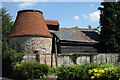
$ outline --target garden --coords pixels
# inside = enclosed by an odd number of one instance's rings
[[[118,62],[117,62],[113,64],[100,62],[101,63],[96,62],[92,62],[94,61],[88,63],[88,62],[85,63],[80,65],[76,64],[69,66],[66,65],[66,62],[65,62],[60,66],[56,67],[52,67],[45,64],[40,64],[39,60],[37,57],[38,61],[36,62],[30,61],[24,62],[26,61],[22,61],[23,59],[24,54],[22,53],[17,53],[16,51],[9,48],[8,51],[10,52],[9,57],[6,62],[6,59],[5,62],[10,64],[9,66],[8,64],[6,71],[7,69],[7,71],[4,72],[4,76],[5,75],[10,75],[6,77],[9,77],[13,79],[19,79],[21,80],[32,79],[30,80],[35,79],[47,79],[45,78],[49,79],[50,77],[48,76],[53,75],[55,75],[57,80],[104,80],[102,79],[109,80],[120,80],[120,66]],[[6,73],[5,72],[6,72],[7,72],[9,73]],[[8,61],[9,59],[9,63]],[[10,71],[8,72],[8,70]]]
[[[13,67],[14,75],[13,73],[14,77],[14,78],[25,79],[36,79],[45,78],[49,78],[48,76],[52,74],[53,74],[57,76],[57,80],[105,80],[103,79],[108,80],[120,80],[120,65],[117,63],[113,64],[105,63],[96,63],[90,62],[92,63],[87,63],[80,65],[76,64],[71,66],[66,66],[65,62],[62,66],[58,67],[50,67],[45,64],[39,64],[39,62],[23,62],[21,63],[15,63],[17,64]]]

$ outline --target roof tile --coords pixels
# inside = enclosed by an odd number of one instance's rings
[[[36,10],[21,10],[23,11],[19,11],[15,22],[14,27],[12,31],[10,36],[14,36],[25,35],[38,35],[43,36],[52,37],[45,22],[44,18],[42,14],[44,14],[40,11]]]
[[[45,20],[45,23],[48,25],[52,25],[59,26],[60,25],[58,21],[56,20]]]

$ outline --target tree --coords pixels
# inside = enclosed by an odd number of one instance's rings
[[[1,8],[0,10],[2,14],[1,13],[2,17],[2,70],[3,74],[2,72],[3,76],[10,77],[12,77],[13,69],[13,64],[17,63],[15,62],[20,62],[22,60],[23,56],[23,54],[21,53],[17,53],[14,49],[13,51],[10,47],[9,49],[8,43],[9,44],[8,40],[9,40],[11,30],[13,26],[13,21],[11,21],[12,19],[9,13],[6,12],[8,11],[4,8]]]
[[[71,28],[80,28],[77,26],[73,27]]]
[[[120,19],[119,21],[120,17],[119,18],[120,14],[120,3],[118,2],[102,2],[101,5],[103,5],[103,9],[102,7],[98,8],[101,12],[100,18],[101,32],[100,37],[101,35],[101,41],[105,46],[103,50],[105,51],[103,52],[112,52],[110,53],[120,52],[120,47],[119,49],[120,43]]]
[[[2,46],[3,58],[6,56],[7,56],[8,52],[6,55],[5,51],[7,50],[8,45],[8,41],[11,29],[12,29],[13,23],[11,20],[12,20],[10,14],[6,12],[8,11],[4,8],[0,8],[2,9],[0,10],[2,14]]]
[[[4,8],[1,8],[0,11],[2,14],[2,64],[3,72],[3,76],[11,74],[11,65],[10,67],[11,62],[9,61],[10,53],[8,45],[8,41],[11,29],[13,25],[13,22],[11,21],[11,17],[9,13],[6,12],[8,11]],[[9,70],[7,73],[6,69]]]

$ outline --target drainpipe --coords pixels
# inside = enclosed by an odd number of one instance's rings
[[[53,53],[51,53],[51,68],[53,65]]]
[[[57,66],[57,44],[56,46],[57,42],[56,43],[57,40],[55,36],[55,47],[56,59],[56,68]]]

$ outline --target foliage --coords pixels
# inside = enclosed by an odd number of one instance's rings
[[[14,65],[14,69],[13,67],[15,73],[13,74],[17,77],[16,78],[28,79],[31,78],[29,79],[36,78],[44,78],[44,76],[48,74],[49,69],[47,65],[45,64],[41,64],[38,62],[22,62],[21,64],[17,63],[15,67]]]
[[[76,62],[78,57],[83,56],[90,56],[90,57],[94,55],[97,55],[97,53],[75,53],[67,54],[63,53],[61,54],[57,54],[58,57],[63,56],[69,56],[71,60],[72,60],[74,64],[78,64]],[[92,62],[92,58],[90,58],[91,60]]]
[[[90,75],[90,70],[94,70],[99,69],[99,70],[103,69],[107,69],[106,68],[110,70],[112,68],[110,67],[115,67],[114,70],[118,72],[114,72],[112,73],[117,74],[118,77],[120,77],[119,75],[120,67],[119,69],[120,66],[119,65],[104,63],[84,63],[86,64],[78,65],[77,64],[72,66],[67,66],[64,64],[60,67],[58,68],[57,75],[58,76],[57,80],[92,80],[90,79],[94,77],[91,77],[94,75],[92,71]],[[108,71],[110,73],[105,74],[108,76],[113,75]],[[116,78],[116,76],[114,77],[114,76],[110,78],[109,77],[110,80],[114,78],[113,77]],[[94,80],[99,80],[98,78]],[[104,80],[108,80],[107,78]],[[103,79],[99,79],[101,80],[103,80]],[[112,69],[111,72],[113,71]],[[102,73],[101,75],[103,76]],[[114,79],[117,80],[119,79]]]
[[[3,59],[7,57],[8,56],[9,56],[8,50],[9,52],[8,41],[9,37],[11,29],[12,29],[13,23],[11,20],[12,20],[10,14],[6,12],[8,11],[4,8],[1,8],[0,11],[2,14],[2,51],[3,55],[2,53]]]
[[[57,80],[78,80],[82,78],[80,78],[81,76],[81,67],[78,65],[70,66],[62,65],[58,70],[57,76],[58,76]]]
[[[18,53],[14,50],[9,48],[5,50],[7,51],[3,52],[7,54],[5,55],[3,55],[2,66],[4,68],[2,68],[4,72],[3,71],[3,76],[14,78],[13,77],[15,76],[12,77],[13,71],[13,66],[18,62],[19,64],[22,60],[24,55],[23,53]]]
[[[10,14],[6,12],[8,11],[4,8],[1,8],[0,11],[2,14],[2,52],[3,54],[2,55],[7,57],[7,56],[10,54],[6,53],[9,48],[8,47],[8,41],[11,29],[12,29],[13,23],[11,20],[12,20]],[[4,57],[3,56],[3,58],[4,58]]]
[[[72,54],[74,55],[70,56],[70,59],[74,62],[72,63],[77,64],[77,62],[76,62],[78,57],[80,56],[76,54]]]
[[[12,70],[11,64],[12,62],[10,60],[10,56],[9,58],[10,54],[9,50],[10,50],[8,46],[8,40],[10,33],[10,31],[13,25],[13,22],[11,22],[11,17],[9,13],[6,12],[8,11],[4,8],[1,8],[0,11],[2,14],[1,13],[2,17],[2,60],[3,74],[2,72],[3,76],[7,75],[7,76],[11,74]]]
[[[10,33],[11,30],[13,25],[13,21],[12,20],[11,22],[12,18],[8,12],[7,14],[7,10],[5,8],[1,8],[0,11],[2,14],[2,40],[7,41],[8,41]]]
[[[36,55],[36,61],[39,62],[40,62],[40,57],[38,53]]]
[[[94,29],[92,30],[96,31],[99,35],[101,31],[100,30],[100,26],[97,26],[97,28],[92,28],[91,25],[88,25],[89,30],[90,29]]]
[[[17,64],[15,63],[20,62],[22,59],[24,54],[22,53],[18,53],[10,48],[9,49],[8,43],[9,45],[8,39],[9,41],[10,35],[9,37],[13,24],[12,20],[11,22],[12,19],[9,13],[6,12],[8,11],[4,8],[1,8],[0,11],[2,14],[2,66],[3,74],[2,72],[3,75],[1,76],[11,77],[13,72],[13,69],[12,71],[14,64]]]
[[[101,32],[100,37],[101,35],[101,41],[105,46],[104,48],[103,46],[103,51],[105,52],[109,52],[113,53],[120,52],[120,35],[119,37],[120,33],[120,15],[119,17],[120,13],[120,2],[103,2],[100,4],[104,6],[102,7],[97,8],[101,11],[100,20]]]
[[[69,53],[71,54],[65,53],[61,53],[63,54],[57,54],[58,58],[60,56],[71,56],[77,54],[75,55],[82,56],[88,56],[93,55],[97,55],[99,53]]]
[[[88,71],[91,76],[91,79],[94,80],[119,80],[120,76],[120,68],[118,67],[109,67],[107,68],[95,68],[91,70]]]
[[[50,67],[49,70],[49,74],[56,74],[57,72],[57,71],[56,67]]]
[[[80,28],[77,26],[73,27],[71,28]]]
[[[10,62],[12,62],[11,66],[13,67],[17,62],[20,63],[21,63],[21,62],[23,59],[24,53],[19,53],[12,49],[11,48],[9,52],[13,54],[10,54],[9,58],[10,56]]]

